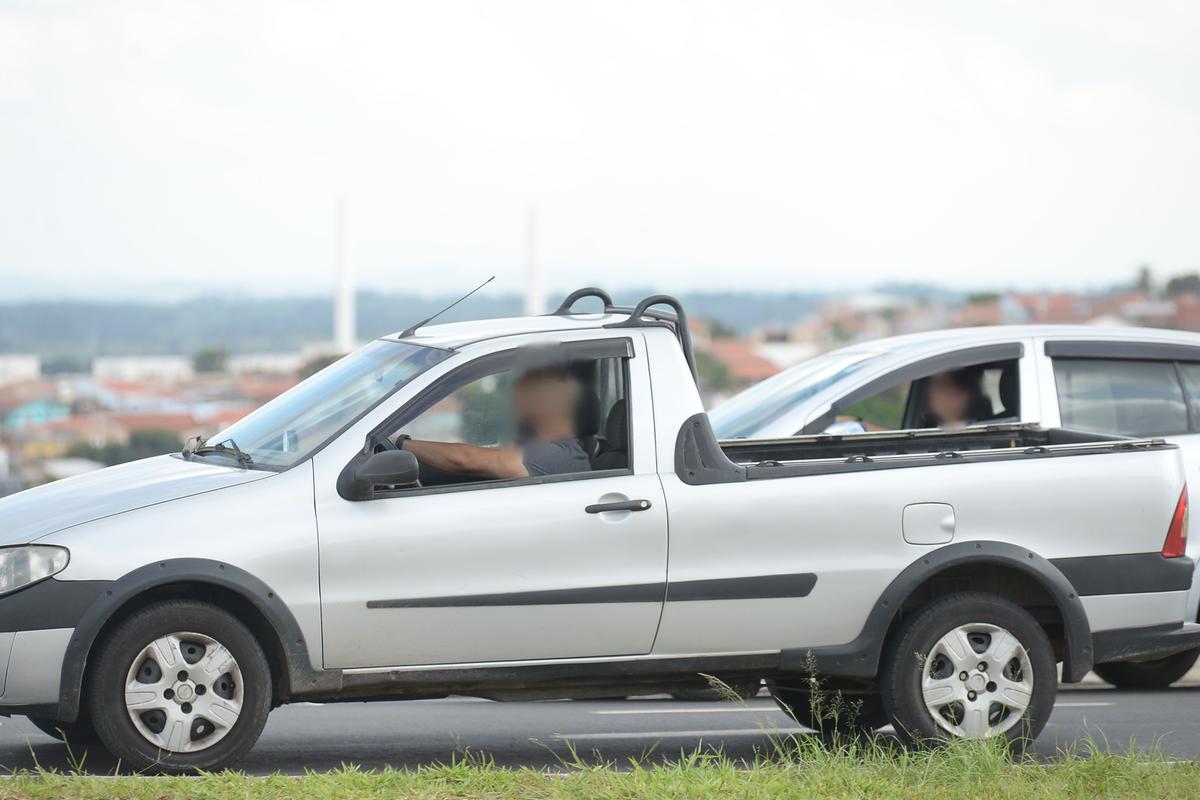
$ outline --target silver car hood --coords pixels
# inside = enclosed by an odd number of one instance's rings
[[[0,545],[22,544],[65,529],[121,513],[197,494],[253,481],[275,474],[267,471],[246,470],[200,461],[187,461],[175,456],[163,455],[111,467],[26,490],[0,500]]]

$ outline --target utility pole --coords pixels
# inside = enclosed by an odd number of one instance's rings
[[[538,255],[538,226],[537,207],[531,204],[527,207],[526,216],[525,246],[526,274],[525,313],[530,316],[540,315],[546,312],[545,295]]]
[[[355,348],[357,336],[356,327],[356,303],[354,274],[347,255],[347,201],[343,195],[337,199],[335,240],[336,282],[334,317],[334,341],[336,350],[340,354],[348,353]]]

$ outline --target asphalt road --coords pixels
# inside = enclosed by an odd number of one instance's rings
[[[558,771],[570,757],[571,746],[588,761],[602,760],[625,766],[633,759],[666,759],[685,751],[721,749],[734,758],[753,758],[757,752],[770,752],[772,732],[801,732],[765,695],[745,704],[681,702],[658,698],[617,701],[566,701],[527,703],[500,703],[464,698],[424,701],[285,706],[273,712],[261,740],[239,766],[246,771],[260,774],[332,769],[349,762],[365,768],[406,767],[444,763],[468,755],[491,758],[497,766],[527,766]],[[1035,746],[1040,754],[1051,758],[1062,748],[1084,748],[1089,739],[1104,742],[1113,750],[1125,750],[1133,741],[1143,746],[1154,744],[1173,758],[1200,758],[1200,681],[1157,692],[1119,691],[1094,683],[1060,691],[1054,715]],[[72,768],[72,757],[65,746],[38,732],[22,717],[0,723],[0,768]],[[83,765],[89,772],[110,773],[117,768],[111,757],[99,750],[87,752]]]

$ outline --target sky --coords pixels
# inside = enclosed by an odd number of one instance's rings
[[[522,291],[531,211],[536,219],[536,257],[552,290],[591,284],[661,289],[853,290],[891,281],[934,283],[952,288],[1099,286],[1130,279],[1142,262],[1164,275],[1200,268],[1200,6],[1194,2],[700,2],[696,0],[317,3],[0,0],[0,298],[121,297],[159,299],[210,293],[300,295],[329,292],[335,264],[335,208],[345,198],[347,254],[361,288],[434,294],[467,289],[495,273],[490,292]]]

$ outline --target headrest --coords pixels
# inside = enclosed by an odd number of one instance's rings
[[[999,394],[1004,412],[1009,415],[1015,415],[1019,413],[1019,387],[1017,362],[1013,362],[1003,367],[999,381]]]
[[[605,428],[606,443],[608,450],[626,450],[628,445],[628,409],[626,399],[621,399],[614,404],[609,412]]]

